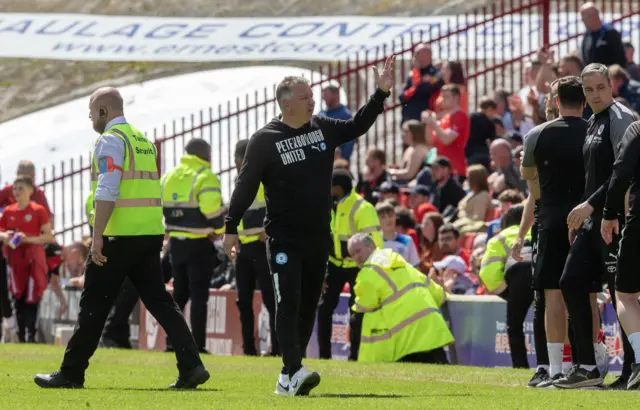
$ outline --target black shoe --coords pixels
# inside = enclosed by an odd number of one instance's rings
[[[608,386],[607,387],[608,390],[627,390],[628,377],[622,376],[620,376],[612,383]]]
[[[174,353],[175,351],[175,349],[173,347],[169,346],[165,348],[164,352],[169,353]]]
[[[539,384],[549,379],[550,377],[547,370],[543,368],[539,368],[533,376],[528,383],[528,387],[535,387]]]
[[[553,385],[558,388],[570,389],[602,386],[603,380],[597,367],[590,371],[576,365],[569,370],[566,376],[554,382]]]
[[[633,390],[637,389],[640,385],[640,364],[632,364],[632,372],[629,378],[627,386],[627,390]]]
[[[176,381],[176,382],[170,385],[168,389],[195,389],[199,385],[204,384],[210,377],[209,372],[205,369],[203,365],[199,365],[185,375],[180,375]]]
[[[199,353],[202,354],[212,354],[209,351],[203,348],[201,349],[199,349]]]
[[[39,387],[44,388],[70,388],[74,389],[83,388],[83,383],[78,383],[68,380],[59,370],[49,374],[39,374],[35,376],[34,381]]]

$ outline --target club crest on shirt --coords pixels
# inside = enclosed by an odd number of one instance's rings
[[[276,253],[275,259],[276,263],[282,265],[286,264],[288,261],[288,257],[285,253],[281,252],[277,254]]]
[[[32,219],[32,215],[30,214],[26,214],[24,218],[26,222],[30,222]]]

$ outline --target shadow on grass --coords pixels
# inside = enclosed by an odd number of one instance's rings
[[[415,398],[421,396],[411,395],[381,394],[368,393],[326,393],[322,394],[316,394],[307,397],[314,398],[373,398],[380,399],[391,398],[395,399],[402,398]],[[426,395],[423,397],[469,397],[472,395],[468,393],[454,393],[452,394],[448,394]]]
[[[202,393],[207,392],[219,392],[219,389],[209,388],[187,389],[178,389],[156,388],[146,388],[124,387],[107,387],[105,388],[87,388],[84,390],[95,390],[118,391],[129,391],[152,392],[165,392],[169,393],[178,392],[198,392]]]

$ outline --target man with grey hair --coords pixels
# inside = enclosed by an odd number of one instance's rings
[[[299,77],[287,77],[277,86],[276,97],[283,117],[274,119],[250,138],[232,197],[226,219],[226,233],[223,241],[226,253],[231,256],[238,241],[237,228],[245,212],[255,199],[260,183],[264,186],[266,205],[265,229],[267,236],[267,253],[276,299],[276,329],[284,363],[276,385],[276,394],[289,396],[306,395],[321,382],[317,372],[309,372],[301,363],[313,330],[318,302],[322,288],[332,242],[330,238],[331,206],[331,183],[335,148],[366,133],[384,109],[384,103],[394,82],[395,56],[386,60],[381,73],[374,67],[377,89],[366,104],[358,110],[353,119],[347,121],[312,115],[315,104],[311,87],[306,79]]]
[[[599,317],[596,306],[596,295],[602,288],[602,284],[606,277],[608,262],[614,262],[615,258],[609,255],[617,255],[617,242],[607,248],[600,234],[600,229],[606,196],[619,147],[626,129],[634,120],[633,112],[613,99],[611,84],[607,67],[597,62],[586,66],[581,75],[584,94],[594,113],[589,120],[583,151],[585,186],[581,203],[570,212],[567,218],[571,248],[560,281],[560,285],[571,323],[574,344],[577,355],[577,366],[563,378],[554,383],[555,387],[570,388],[578,388],[597,385],[602,382],[605,370],[595,371],[598,355],[602,356],[602,346],[598,342]]]

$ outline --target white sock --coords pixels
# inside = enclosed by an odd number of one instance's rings
[[[591,371],[597,367],[594,365],[580,365],[580,367],[588,371]]]
[[[635,332],[630,334],[629,333],[628,337],[630,344],[631,344],[634,351],[636,364],[640,364],[640,332]]]
[[[573,366],[573,363],[570,361],[564,362],[563,360],[562,367],[562,373],[565,374],[567,373],[569,369]]]
[[[549,356],[550,366],[550,371],[549,373],[552,377],[558,374],[562,373],[563,351],[564,347],[564,343],[547,343]]]
[[[549,365],[538,365],[536,369],[536,371],[539,371],[543,369],[544,370],[548,373],[549,371]]]

